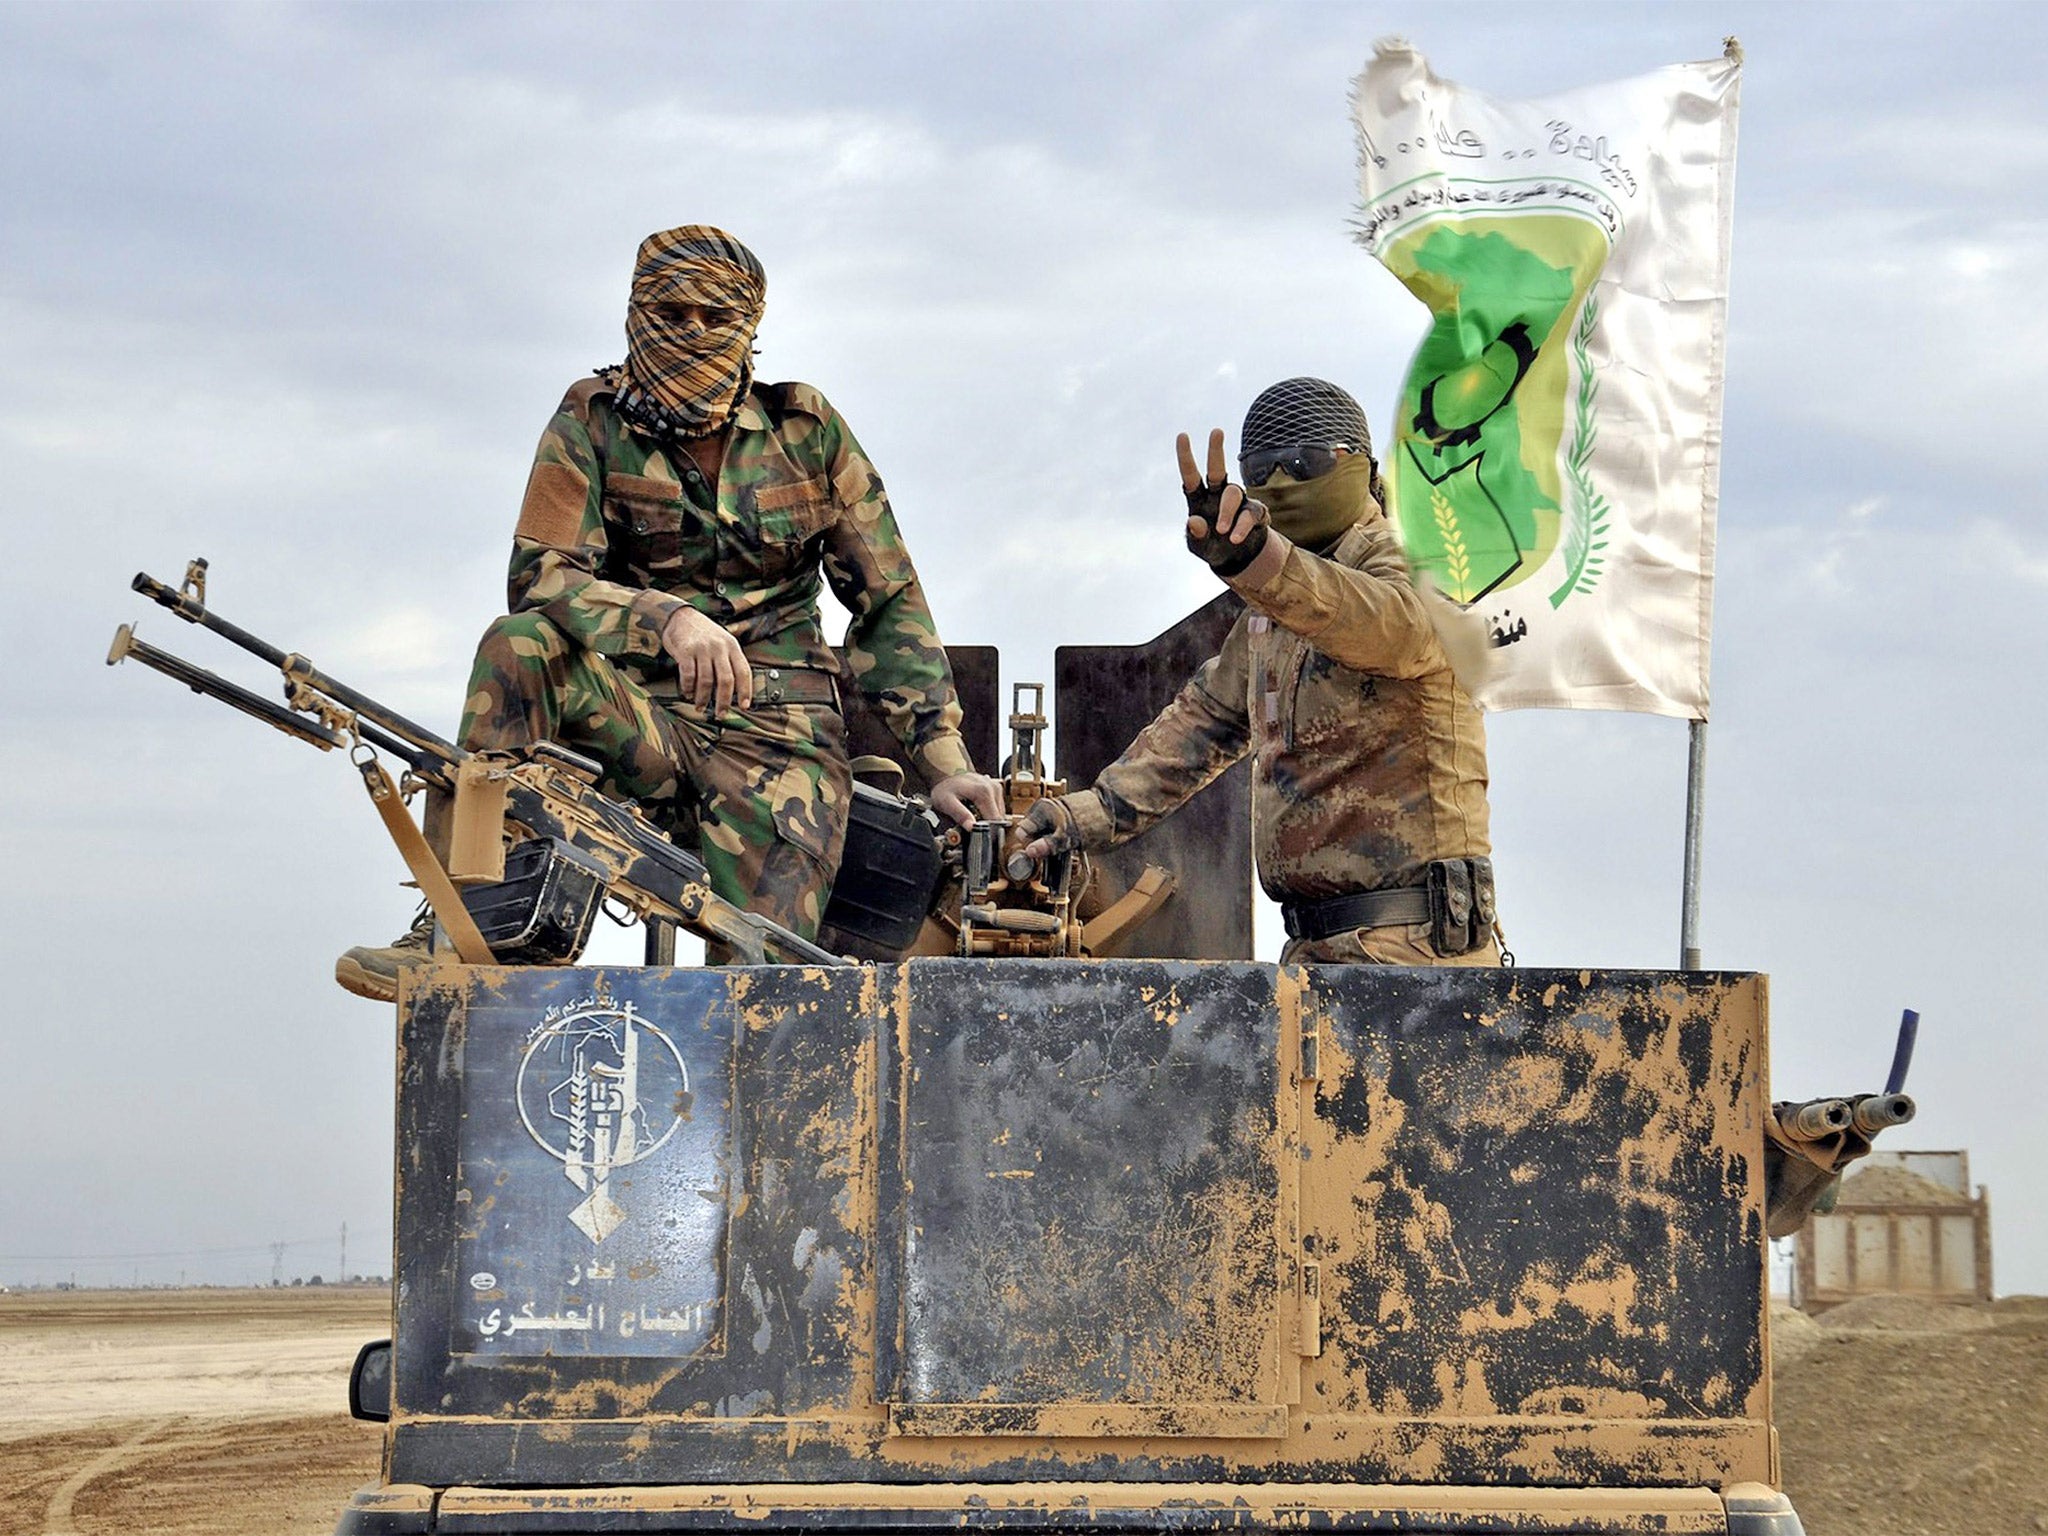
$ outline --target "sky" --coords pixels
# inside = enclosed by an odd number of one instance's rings
[[[0,713],[11,771],[0,932],[15,1011],[4,1033],[12,1101],[0,1124],[0,1283],[263,1281],[337,1271],[389,1272],[392,1016],[332,984],[335,954],[398,933],[412,909],[398,863],[347,767],[104,655],[116,624],[267,692],[260,667],[127,591],[137,569],[171,580],[205,554],[217,611],[451,734],[474,638],[502,608],[505,553],[536,436],[571,381],[618,356],[631,254],[648,231],[703,220],[740,234],[770,274],[760,374],[819,384],[881,469],[947,640],[1001,647],[1005,682],[1048,678],[1056,644],[1142,642],[1209,597],[1212,580],[1179,550],[1173,434],[1235,424],[1260,386],[1299,373],[1344,382],[1382,425],[1426,312],[1348,239],[1356,188],[1346,89],[1380,36],[1408,36],[1443,76],[1500,96],[1542,95],[1745,46],[1706,794],[1701,937],[1709,966],[1770,974],[1775,1097],[1878,1088],[1901,1007],[1922,1012],[1917,1121],[1887,1146],[1966,1149],[1992,1200],[1999,1290],[2048,1292],[2048,1237],[2031,1198],[2048,1146],[2040,1111],[2043,817],[2040,611],[2048,591],[2048,496],[2034,455],[2048,382],[2048,13],[2030,6],[1429,4],[0,6],[0,496],[18,573],[0,610]],[[1534,710],[1489,718],[1494,843],[1506,932],[1526,966],[1668,967],[1677,961],[1686,726],[1652,718]],[[596,956],[638,955],[620,932]]]

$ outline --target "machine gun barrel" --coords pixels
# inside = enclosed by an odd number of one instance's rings
[[[345,707],[362,722],[379,727],[409,745],[409,749],[399,754],[413,760],[420,752],[433,756],[453,767],[469,754],[451,742],[362,693],[325,674],[301,654],[287,655],[280,664],[284,675],[293,682],[304,685]]]
[[[1816,1141],[1838,1134],[1850,1126],[1853,1117],[1851,1105],[1846,1099],[1833,1098],[1775,1107],[1775,1112],[1779,1128],[1790,1138],[1802,1141]]]
[[[287,653],[211,612],[205,605],[203,598],[203,582],[198,588],[199,595],[173,588],[146,573],[137,573],[131,583],[131,587],[187,621],[210,630],[273,665],[282,668]],[[204,561],[194,561],[194,571],[204,572]]]
[[[1908,1122],[1914,1118],[1917,1106],[1912,1098],[1904,1093],[1882,1093],[1862,1097],[1853,1102],[1851,1118],[1855,1131],[1870,1138],[1883,1130]]]
[[[1911,1121],[1917,1112],[1913,1098],[1900,1091],[1910,1065],[1920,1016],[1910,1008],[1903,1013],[1886,1088],[1883,1092],[1773,1105],[1766,1126],[1766,1232],[1773,1238],[1789,1236],[1802,1225],[1846,1168],[1871,1152],[1873,1139],[1883,1131]]]
[[[420,766],[416,755],[423,751],[454,765],[464,755],[453,743],[326,675],[303,656],[289,653],[212,612],[201,598],[172,587],[146,573],[137,573],[130,586],[186,621],[210,630],[275,667],[289,680],[307,685],[347,708],[365,722],[381,727],[389,735],[410,745],[402,749],[387,740],[377,743]]]
[[[636,808],[597,789],[598,765],[551,746],[546,761],[516,763],[503,771],[511,781],[504,806],[508,819],[532,835],[564,839],[612,871],[606,887],[624,904],[644,916],[661,916],[728,944],[748,964],[766,963],[767,948],[802,963],[837,966],[851,963],[779,924],[737,906],[711,891],[707,866],[653,827]],[[364,742],[404,760],[417,776],[456,795],[475,755],[323,672],[302,655],[286,652],[211,612],[204,603],[204,561],[193,561],[183,591],[139,572],[131,586],[162,606],[279,668],[288,684],[288,705],[280,705],[182,659],[137,640],[126,624],[118,630],[108,658],[110,666],[128,657],[323,750]],[[366,780],[381,779],[382,770],[364,762]]]
[[[210,696],[258,719],[291,736],[325,750],[349,746],[348,738],[322,723],[296,713],[241,686],[136,638],[130,625],[119,625],[106,661],[110,667],[131,658],[204,695]]]

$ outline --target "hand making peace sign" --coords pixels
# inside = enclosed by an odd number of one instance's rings
[[[1265,504],[1247,497],[1239,486],[1229,482],[1222,429],[1213,429],[1209,435],[1206,476],[1198,474],[1190,437],[1183,432],[1176,439],[1177,455],[1188,508],[1186,531],[1188,548],[1220,576],[1229,577],[1246,570],[1263,547],[1267,539],[1268,515]]]
[[[1222,429],[1210,432],[1206,477],[1198,473],[1189,436],[1183,432],[1175,442],[1188,512],[1185,528],[1188,547],[1221,576],[1232,576],[1248,568],[1267,542],[1268,509],[1229,481]],[[1091,847],[1065,797],[1037,800],[1010,833],[1011,847],[1038,864],[1055,854]]]

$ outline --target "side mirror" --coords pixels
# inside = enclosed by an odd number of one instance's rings
[[[354,1419],[379,1423],[388,1422],[391,1416],[392,1386],[392,1340],[386,1339],[367,1343],[359,1350],[350,1372],[348,1394],[349,1412]]]

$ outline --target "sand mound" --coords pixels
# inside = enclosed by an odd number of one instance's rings
[[[1860,1330],[1911,1333],[1942,1333],[1982,1330],[2000,1321],[1991,1309],[1974,1305],[1902,1295],[1876,1294],[1854,1299],[1819,1314],[1820,1329],[1829,1333]]]
[[[1806,1313],[1781,1302],[1773,1301],[1770,1314],[1770,1336],[1771,1358],[1775,1368],[1781,1368],[1801,1358],[1825,1337],[1821,1324]]]
[[[1983,1307],[1930,1302],[1918,1298],[1870,1296],[1835,1309],[1818,1320],[1819,1338],[1799,1354],[1775,1357],[1775,1415],[1782,1442],[1785,1483],[1811,1536],[1851,1536],[1863,1530],[1895,1536],[2029,1536],[2048,1531],[2048,1299],[2013,1298]]]
[[[2017,1295],[1999,1298],[1990,1304],[1990,1310],[2002,1321],[2025,1318],[2040,1318],[2048,1315],[2048,1296]]]
[[[1852,1171],[1844,1176],[1836,1206],[1901,1205],[1944,1205],[1967,1206],[1971,1203],[1968,1197],[1922,1176],[1896,1166],[1874,1165]]]

